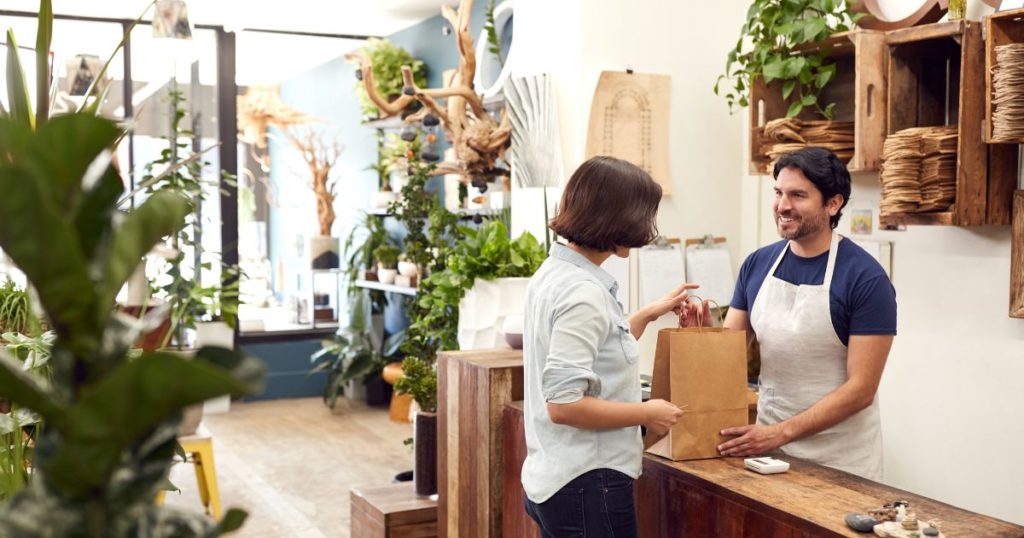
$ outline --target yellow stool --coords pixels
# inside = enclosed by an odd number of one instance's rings
[[[412,402],[412,397],[408,394],[401,394],[393,393],[391,399],[389,411],[389,417],[391,421],[402,423],[409,423],[409,412]],[[404,375],[401,362],[393,362],[384,367],[382,373],[382,377],[384,381],[392,385]]]
[[[195,468],[195,472],[201,501],[207,514],[219,521],[221,517],[221,508],[214,461],[212,436],[206,428],[201,424],[195,434],[179,438],[178,441],[186,454],[190,456]],[[163,504],[166,492],[160,492],[157,497],[157,504]]]

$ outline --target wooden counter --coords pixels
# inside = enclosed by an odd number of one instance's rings
[[[943,533],[949,537],[1024,537],[1024,528],[829,468],[786,456],[779,456],[791,463],[791,470],[784,474],[763,476],[744,469],[742,458],[724,458],[683,462],[675,462],[645,453],[642,476],[636,481],[635,490],[640,538],[681,537],[801,537],[868,536],[851,531],[842,520],[848,512],[859,512],[896,500],[906,500],[922,520],[937,519],[943,522]],[[522,508],[521,466],[526,453],[521,401],[506,404],[504,424],[505,486],[503,527],[505,537],[539,537],[537,527]]]

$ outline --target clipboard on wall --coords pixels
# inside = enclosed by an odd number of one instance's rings
[[[649,245],[637,250],[637,263],[638,283],[637,306],[642,307],[666,295],[685,281],[685,273],[683,251],[683,245],[680,239],[659,237]]]
[[[696,239],[685,239],[685,275],[688,282],[699,284],[700,288],[693,290],[692,294],[697,295],[704,299],[712,300],[721,307],[728,306],[731,301],[735,285],[731,259],[725,237],[716,237],[707,235],[702,238]]]

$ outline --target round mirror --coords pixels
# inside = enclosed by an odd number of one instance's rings
[[[494,96],[501,92],[504,84],[510,74],[514,47],[513,36],[513,28],[514,0],[505,0],[495,6],[493,16],[498,48],[497,56],[492,50],[493,44],[489,41],[486,28],[481,31],[477,39],[476,56],[477,67],[474,79],[474,85],[477,91],[486,99]]]

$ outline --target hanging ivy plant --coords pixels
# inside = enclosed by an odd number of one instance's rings
[[[795,94],[786,117],[796,117],[805,107],[813,107],[816,112],[827,119],[831,119],[835,102],[823,106],[819,99],[822,89],[835,78],[836,64],[828,61],[831,51],[829,47],[813,47],[835,33],[851,30],[864,14],[851,12],[848,3],[841,0],[753,0],[736,46],[728,55],[725,72],[715,83],[714,92],[725,97],[732,111],[735,106],[744,107],[749,106],[749,91],[757,77],[763,77],[765,84],[780,81],[783,99],[788,99]]]

